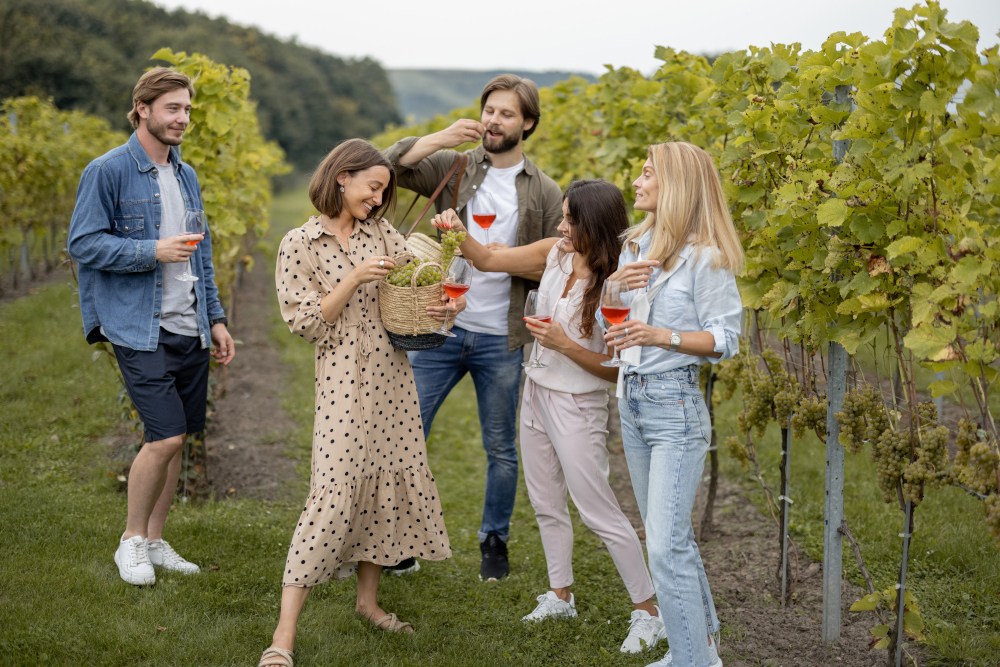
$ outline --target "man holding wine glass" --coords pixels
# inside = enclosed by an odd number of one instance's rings
[[[127,116],[136,130],[127,143],[94,160],[82,174],[69,232],[68,253],[79,265],[80,306],[87,342],[111,342],[129,396],[144,424],[144,443],[129,471],[127,524],[113,557],[123,581],[137,585],[155,583],[154,567],[186,574],[199,573],[199,567],[179,556],[161,536],[174,494],[187,435],[205,429],[209,356],[227,365],[234,357],[234,345],[214,281],[211,240],[204,215],[198,178],[173,147],[179,146],[189,122],[194,88],[188,76],[163,68],[153,68],[140,78],[133,92],[133,109]]]
[[[535,83],[510,74],[491,79],[482,92],[480,120],[462,119],[437,134],[402,139],[384,152],[397,173],[400,186],[429,197],[449,172],[459,154],[454,149],[466,143],[483,141],[481,145],[468,151],[465,171],[452,177],[438,197],[437,214],[448,208],[442,202],[457,201],[456,212],[467,224],[468,233],[481,243],[498,242],[511,247],[527,245],[543,238],[558,236],[557,228],[562,218],[562,191],[556,183],[537,168],[523,153],[523,144],[540,121],[540,104]],[[509,573],[506,545],[517,485],[516,414],[524,346],[533,340],[521,322],[526,295],[541,275],[509,275],[475,270],[464,311],[456,317],[452,336],[440,348],[410,353],[425,433],[429,435],[435,414],[453,387],[469,372],[475,382],[483,441],[488,463],[483,515],[479,533],[482,557],[480,575],[484,581],[501,579]],[[412,568],[414,563],[405,560],[396,571]]]

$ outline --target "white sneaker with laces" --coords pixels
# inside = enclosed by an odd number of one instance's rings
[[[641,610],[634,610],[631,615],[628,634],[619,650],[624,653],[639,653],[645,650],[655,647],[659,640],[666,638],[665,627],[660,616],[651,616],[648,612]],[[659,615],[659,608],[655,607]]]
[[[193,574],[201,572],[199,566],[186,560],[182,557],[163,539],[148,541],[148,555],[149,559],[154,566],[161,567],[166,570],[186,574]]]
[[[575,609],[575,599],[572,592],[569,603],[562,600],[551,590],[546,593],[537,597],[538,604],[532,612],[522,618],[522,622],[536,622],[551,618],[573,618],[577,617],[577,613]]]
[[[128,583],[135,585],[155,584],[155,573],[147,553],[148,543],[142,536],[137,535],[125,540],[121,540],[119,546],[114,555],[114,560],[118,567],[121,578]]]
[[[718,653],[718,642],[719,632],[712,634],[713,640],[709,647],[710,651],[710,655],[713,661],[709,667],[723,667],[723,663]],[[667,654],[658,662],[646,666],[648,667],[670,667],[674,664],[669,648]]]

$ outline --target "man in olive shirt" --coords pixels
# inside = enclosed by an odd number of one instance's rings
[[[455,317],[454,336],[437,349],[410,353],[425,432],[428,436],[436,412],[452,388],[469,372],[475,383],[483,442],[488,460],[483,518],[479,533],[482,556],[480,579],[498,580],[510,573],[506,545],[517,485],[516,416],[524,344],[533,341],[522,321],[526,293],[538,285],[524,278],[475,271],[465,311]],[[496,77],[488,83],[481,94],[481,122],[463,119],[435,135],[402,139],[384,152],[396,170],[399,185],[429,197],[450,169],[459,154],[452,149],[467,142],[483,141],[479,147],[465,152],[468,158],[460,183],[456,211],[476,239],[486,243],[486,232],[471,220],[470,205],[477,194],[489,191],[495,203],[497,216],[489,230],[489,241],[519,246],[558,235],[557,228],[562,218],[562,191],[556,183],[528,160],[522,152],[522,143],[535,130],[540,118],[540,102],[534,82],[509,74]],[[436,201],[439,214],[453,198],[457,177],[453,176]],[[394,568],[398,573],[419,567],[410,558]]]

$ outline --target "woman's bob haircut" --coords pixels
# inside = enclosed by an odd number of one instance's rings
[[[345,172],[353,176],[358,172],[377,166],[387,167],[389,174],[389,180],[382,195],[382,203],[370,212],[369,219],[380,220],[384,217],[392,218],[395,211],[396,199],[396,176],[392,165],[376,147],[363,139],[351,139],[343,142],[334,148],[322,161],[313,176],[309,188],[309,197],[314,207],[321,213],[330,218],[337,217],[343,209],[344,201],[337,178]]]

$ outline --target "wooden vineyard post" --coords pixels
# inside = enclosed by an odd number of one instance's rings
[[[828,361],[826,453],[823,577],[823,606],[822,637],[825,644],[839,640],[841,627],[842,567],[842,535],[838,530],[844,518],[843,499],[844,477],[844,450],[839,441],[840,429],[835,415],[842,410],[846,387],[847,352],[839,343],[830,341],[828,351]],[[843,161],[849,147],[849,140],[833,140],[833,154],[838,163]],[[834,102],[841,105],[849,102],[849,86],[841,85],[835,87]],[[839,276],[831,276],[834,281],[838,280]]]
[[[714,420],[714,409],[712,398],[715,377],[714,369],[710,369],[707,378],[705,395],[712,429],[709,452],[710,456],[710,475],[708,491],[704,509],[698,529],[698,542],[710,538],[712,530],[714,503],[717,493],[719,465],[717,448],[716,431]]]

